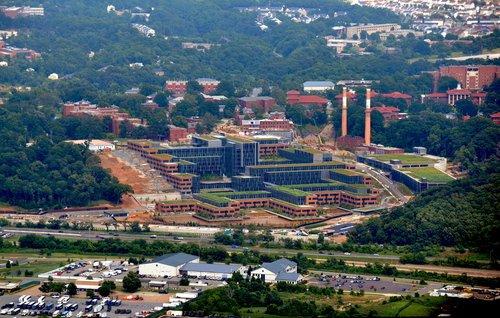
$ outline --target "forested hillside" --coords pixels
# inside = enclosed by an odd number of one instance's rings
[[[36,94],[17,94],[5,107],[0,107],[0,201],[30,209],[39,208],[62,208],[66,206],[84,206],[99,200],[107,200],[116,203],[120,201],[122,194],[131,190],[128,186],[121,184],[105,170],[99,166],[97,157],[84,147],[61,142],[69,137],[68,134],[78,134],[80,138],[99,137],[100,122],[92,119],[77,121],[78,126],[71,126],[66,119],[54,119],[54,106],[48,97],[44,100],[42,95],[35,98]]]
[[[383,215],[379,218],[375,218],[358,227],[350,236],[351,240],[358,243],[372,243],[404,245],[411,245],[416,244],[421,246],[435,244],[446,246],[458,246],[478,248],[484,251],[492,252],[492,257],[497,258],[500,251],[500,230],[499,226],[500,212],[498,208],[500,204],[500,170],[499,161],[495,158],[484,164],[478,165],[469,178],[456,181],[444,186],[430,190],[420,195],[412,202]]]
[[[110,2],[118,9],[133,9],[136,5],[152,13],[148,21],[125,14],[121,16],[106,12],[107,3],[97,0],[79,0],[67,1],[46,0],[32,1],[33,5],[42,4],[46,10],[46,16],[12,20],[0,16],[0,29],[20,29],[20,36],[9,39],[9,44],[34,49],[42,53],[42,58],[32,62],[17,58],[0,73],[0,82],[33,85],[46,83],[48,74],[56,73],[65,80],[72,78],[94,89],[116,92],[147,83],[161,86],[166,78],[191,79],[199,77],[212,77],[233,82],[240,88],[248,88],[252,85],[277,85],[284,89],[296,88],[305,80],[363,78],[381,80],[376,89],[384,91],[399,90],[414,94],[428,91],[430,87],[420,80],[420,71],[431,70],[432,64],[417,59],[437,53],[423,41],[413,38],[394,40],[388,44],[401,49],[401,54],[388,56],[377,41],[366,48],[373,55],[356,55],[339,58],[325,43],[323,37],[332,34],[332,27],[352,23],[377,23],[400,22],[400,18],[387,10],[349,5],[339,0],[310,1],[271,1],[274,6],[282,5],[310,7],[330,15],[329,19],[319,19],[308,24],[295,23],[284,17],[281,25],[274,25],[265,33],[255,24],[256,12],[241,12],[237,9],[263,3],[255,0],[215,0],[211,1],[177,0],[166,1],[156,0],[125,0]],[[217,45],[205,52],[182,49],[181,42],[207,42]],[[132,28],[131,23],[143,23],[156,30],[156,37],[147,38]],[[474,52],[492,46],[496,37],[480,40],[475,45],[456,49]],[[136,69],[129,68],[129,63],[143,63],[144,67]],[[10,0],[3,4],[29,4],[25,1]],[[165,77],[155,76],[156,69],[165,71]],[[35,72],[25,72],[32,67]]]

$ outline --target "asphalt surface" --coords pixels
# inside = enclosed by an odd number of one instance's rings
[[[107,306],[102,306],[104,307],[99,313],[106,313],[107,317],[114,318],[137,317],[135,313],[140,313],[143,311],[151,311],[155,307],[161,307],[163,303],[156,303],[140,301],[126,301],[122,300],[122,304],[119,306],[112,306],[111,311],[107,312]],[[66,305],[71,304],[78,304],[78,309],[72,312],[72,317],[76,318],[77,314],[81,311],[85,314],[86,299],[76,298],[71,298]],[[12,295],[5,295],[0,298],[0,307],[13,301],[17,306],[20,294],[16,294]],[[50,303],[57,305],[58,300],[50,297],[46,297],[45,301],[44,301],[46,305]],[[115,313],[115,309],[130,309],[131,313],[129,314],[119,314]],[[36,301],[37,296],[32,296],[32,301]],[[49,312],[53,313],[55,310],[54,308]],[[20,312],[16,317],[22,316]],[[97,306],[93,306],[94,309]]]
[[[3,232],[12,233],[16,235],[34,234],[58,236],[75,239],[79,239],[100,240],[106,238],[115,238],[125,240],[130,240],[143,239],[150,242],[157,240],[165,240],[180,243],[197,243],[201,245],[215,245],[212,240],[202,237],[185,237],[181,240],[176,239],[172,236],[156,234],[156,238],[152,238],[148,235],[119,232],[118,236],[113,236],[109,233],[105,232],[89,231],[62,231],[42,229],[31,229],[3,228]],[[294,256],[298,253],[303,253],[306,257],[316,258],[335,257],[354,263],[358,266],[363,266],[367,263],[380,262],[380,263],[389,262],[395,263],[399,260],[399,256],[393,255],[385,255],[357,253],[327,252],[322,252],[307,250],[297,250],[280,248],[274,249],[253,247],[252,249],[264,254],[277,254],[281,256]],[[426,271],[459,275],[465,273],[469,276],[480,277],[500,277],[500,271],[469,268],[450,267],[429,265],[397,264],[393,264],[397,269],[409,271],[417,269]],[[230,253],[236,252],[241,253],[250,249],[246,247],[239,247],[233,248],[229,246],[221,245],[216,245],[225,249]]]
[[[376,171],[375,168],[371,168],[370,166],[357,162],[355,168],[363,170],[377,181],[394,197],[398,200],[403,203],[407,203],[408,199],[398,188],[395,183],[384,175]]]

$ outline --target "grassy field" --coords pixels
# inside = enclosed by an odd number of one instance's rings
[[[446,183],[454,180],[453,178],[439,170],[433,167],[425,167],[423,168],[405,168],[402,171],[406,172],[409,175],[418,179],[425,178],[430,182]]]
[[[360,312],[366,314],[371,312],[376,317],[424,317],[431,316],[440,306],[445,301],[445,297],[435,297],[426,296],[418,298],[414,298],[410,300],[406,300],[406,299],[393,302],[368,304],[359,308]]]
[[[67,263],[60,259],[43,259],[39,260],[33,259],[29,259],[27,263],[22,263],[17,266],[13,266],[10,268],[0,268],[0,278],[9,279],[18,279],[20,280],[25,277],[35,277],[39,274],[52,270]],[[26,271],[34,273],[31,276],[25,276]]]

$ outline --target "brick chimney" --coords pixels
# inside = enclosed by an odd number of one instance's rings
[[[347,134],[348,129],[347,126],[347,89],[344,85],[342,95],[342,117],[341,132],[341,136],[346,136]]]
[[[371,89],[367,87],[366,92],[366,99],[365,120],[365,145],[370,145],[371,143]]]

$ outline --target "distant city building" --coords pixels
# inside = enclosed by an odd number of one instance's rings
[[[320,96],[314,95],[301,95],[299,91],[293,90],[287,92],[287,104],[292,105],[302,105],[309,106],[307,105],[320,106],[327,106],[329,102],[326,98]]]
[[[495,79],[500,78],[500,66],[492,65],[457,65],[453,66],[442,66],[438,71],[434,73],[435,80],[438,81],[441,77],[446,76],[456,79],[460,84],[462,88],[474,91],[477,90],[483,90],[487,86],[491,85]]]
[[[238,98],[238,104],[243,108],[252,109],[257,108],[261,109],[264,113],[267,113],[277,104],[275,99],[271,97],[265,96],[259,96],[255,97],[244,97]]]
[[[303,91],[307,93],[314,92],[324,92],[329,90],[333,90],[335,89],[335,85],[333,82],[329,81],[307,81],[303,83]]]
[[[172,142],[176,142],[187,141],[188,131],[186,128],[174,126],[175,125],[169,125],[168,128],[168,140]]]
[[[6,16],[12,19],[14,19],[20,17],[39,16],[43,16],[44,14],[44,8],[42,7],[30,7],[26,6],[20,7],[12,7],[0,6],[0,12],[1,12]]]
[[[220,46],[220,44],[206,43],[185,42],[184,42],[181,45],[183,49],[193,49],[202,52],[208,51],[209,50],[215,46]]]
[[[7,45],[5,42],[0,40],[0,57],[16,58],[21,56],[29,60],[33,60],[38,58],[42,55],[41,54],[33,50],[25,48],[19,48]]]
[[[188,81],[186,80],[167,80],[165,84],[165,90],[170,92],[176,95],[182,95],[186,93],[187,89]],[[220,82],[220,81],[214,79],[208,78],[198,78],[196,80],[201,87],[204,94],[210,94],[216,91]]]
[[[499,125],[500,123],[500,112],[496,112],[496,113],[490,115],[490,117],[495,124]]]
[[[155,30],[145,25],[135,23],[131,25],[133,26],[132,27],[138,31],[138,32],[147,37],[154,37],[156,34]]]
[[[464,99],[468,99],[472,101],[475,105],[479,105],[483,103],[486,97],[486,93],[481,91],[473,91],[469,89],[462,89],[460,83],[457,88],[448,90],[446,93],[439,93],[441,92],[426,94],[428,95],[422,95],[422,102],[428,101],[432,101],[453,106],[455,105],[458,100]]]
[[[88,116],[103,119],[107,117],[111,118],[111,123],[112,125],[111,130],[115,135],[119,135],[122,123],[123,123],[131,127],[146,126],[145,122],[141,119],[132,117],[127,113],[121,111],[117,106],[107,107],[100,107],[87,101],[81,101],[79,102],[68,102],[63,105],[63,109],[62,111],[63,117],[81,117]]]
[[[399,108],[395,107],[387,106],[380,106],[376,107],[372,107],[372,111],[377,111],[382,114],[382,115],[384,119],[384,123],[386,124],[390,122],[399,120],[404,119],[408,117],[406,113],[401,113]]]
[[[102,140],[92,139],[94,140],[70,140],[66,141],[66,142],[78,145],[84,145],[88,144],[88,149],[93,152],[109,151],[113,151],[115,150],[115,146],[113,143]]]
[[[353,47],[359,48],[360,44],[364,42],[359,40],[341,39],[336,38],[332,36],[326,36],[325,38],[327,47],[333,48],[337,54],[342,53],[344,52],[346,48],[350,46]]]
[[[374,24],[362,25],[352,26],[346,27],[345,32],[347,39],[352,39],[355,35],[359,38],[361,38],[361,33],[365,32],[369,35],[374,33],[378,33],[389,32],[402,29],[401,28],[400,24],[390,23],[387,24]]]

